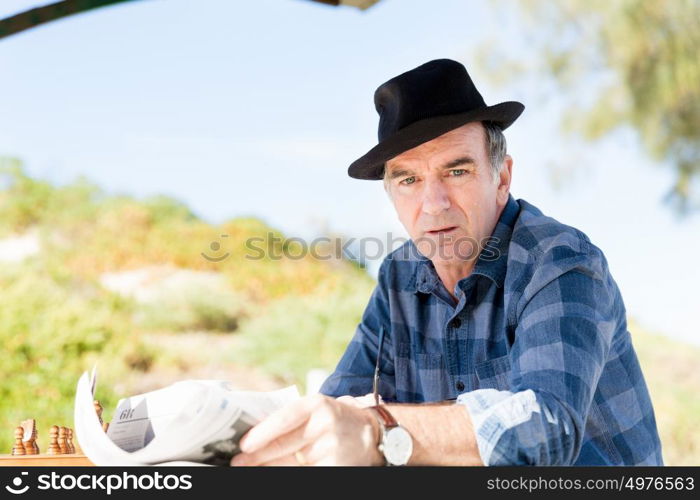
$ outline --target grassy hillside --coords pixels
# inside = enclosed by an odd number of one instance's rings
[[[664,336],[647,332],[631,321],[629,328],[653,400],[657,422],[662,442],[664,459],[667,465],[700,465],[700,432],[697,425],[700,412],[700,374],[697,370],[700,348],[672,340]]]
[[[305,373],[311,368],[333,369],[360,318],[375,283],[355,263],[341,259],[321,261],[310,258],[248,260],[245,242],[258,237],[264,247],[283,234],[255,218],[235,218],[217,227],[207,224],[176,200],[160,197],[143,200],[111,195],[83,180],[61,188],[25,175],[18,162],[0,162],[0,242],[17,235],[34,235],[41,250],[16,261],[0,261],[0,341],[4,349],[0,371],[0,453],[10,451],[14,427],[24,418],[38,419],[40,446],[47,447],[47,429],[52,425],[72,425],[72,400],[78,375],[97,361],[100,372],[99,394],[108,420],[118,397],[157,388],[183,378],[227,378],[243,389],[268,389],[295,382],[303,387]],[[649,333],[631,323],[630,328],[652,394],[667,464],[700,464],[700,434],[694,426],[700,409],[700,377],[695,369],[700,349]],[[142,275],[134,296],[110,289],[105,276],[114,276],[126,283]],[[231,255],[217,264],[202,257],[202,252]],[[279,240],[273,244],[278,251],[286,244]],[[214,252],[213,241],[220,242],[221,248]]]
[[[0,449],[9,452],[14,428],[24,418],[37,418],[40,429],[39,443],[47,443],[46,433],[51,425],[71,425],[74,387],[81,372],[98,362],[100,374],[99,396],[109,414],[119,396],[164,385],[185,376],[234,378],[241,387],[260,387],[303,381],[307,363],[331,369],[348,333],[353,331],[374,282],[356,263],[344,259],[320,260],[303,257],[293,248],[279,260],[267,256],[253,261],[245,243],[253,238],[259,248],[285,248],[284,235],[255,218],[236,218],[216,227],[203,222],[176,200],[160,197],[143,200],[109,195],[84,180],[60,188],[26,175],[17,162],[0,162],[0,241],[23,235],[34,235],[41,250],[17,261],[0,261],[0,336],[4,361],[0,366],[0,431]],[[136,290],[151,297],[147,302],[106,288],[105,275],[126,276],[146,270],[146,277]],[[184,352],[174,352],[169,348],[195,336],[205,342],[192,342]],[[270,376],[252,369],[239,370],[245,363],[269,368]],[[217,257],[229,252],[227,259],[215,263],[201,256],[203,252]],[[284,335],[284,344],[273,341],[275,335]],[[221,245],[215,253],[212,241]],[[305,342],[291,342],[295,336]]]

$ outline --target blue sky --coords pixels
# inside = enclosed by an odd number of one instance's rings
[[[371,100],[375,88],[387,79],[433,58],[450,57],[465,63],[488,104],[517,99],[526,104],[525,114],[506,133],[514,163],[512,193],[542,209],[544,213],[582,230],[604,251],[631,315],[647,327],[700,344],[694,315],[700,271],[694,260],[700,248],[700,217],[679,221],[660,201],[673,179],[668,171],[646,159],[632,133],[623,130],[595,144],[584,144],[560,134],[557,124],[564,102],[555,95],[543,102],[536,91],[545,79],[536,74],[496,87],[476,65],[476,50],[490,39],[494,49],[524,58],[530,56],[522,27],[514,21],[511,2],[387,0],[364,12],[351,8],[335,8],[301,0],[223,1],[151,0],[118,5],[56,22],[0,41],[0,154],[21,157],[31,173],[64,184],[83,174],[110,192],[124,192],[140,196],[163,193],[185,201],[197,214],[215,223],[240,215],[257,215],[289,236],[314,237],[324,226],[351,237],[406,235],[379,183],[349,179],[346,166],[376,143],[376,114]],[[571,175],[564,187],[554,188],[550,170],[552,164],[566,165]],[[0,4],[2,16],[40,4],[36,1],[12,0]]]

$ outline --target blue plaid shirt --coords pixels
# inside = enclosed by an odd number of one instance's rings
[[[381,366],[380,392],[385,402],[428,402],[454,399],[467,408],[472,419],[481,458],[486,465],[662,465],[662,454],[651,400],[627,328],[624,303],[603,254],[581,231],[557,222],[523,199],[516,201],[511,194],[489,241],[470,275],[460,280],[455,287],[456,303],[439,278],[431,261],[421,255],[411,240],[387,256],[380,267],[377,284],[355,334],[334,373],[325,382],[320,391],[331,396],[367,394],[371,391],[380,327],[386,329]]]

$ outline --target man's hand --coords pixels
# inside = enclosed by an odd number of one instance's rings
[[[255,466],[260,465],[381,465],[384,461],[377,448],[379,425],[371,410],[365,409],[352,398],[341,398],[337,400],[320,394],[305,397],[273,413],[249,431],[240,441],[241,453],[232,458],[231,465]]]

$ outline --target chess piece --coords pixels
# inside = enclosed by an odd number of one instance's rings
[[[68,454],[67,442],[67,438],[66,427],[62,426],[58,426],[58,445],[60,450],[60,454]]]
[[[36,455],[40,454],[39,446],[38,445],[37,441],[38,435],[38,431],[36,426],[34,426],[32,434],[32,437],[31,442],[33,446],[33,453],[31,454],[36,454]]]
[[[35,419],[28,419],[21,422],[21,426],[23,430],[23,444],[25,451],[27,455],[39,455],[39,448],[36,442],[38,433]]]
[[[102,416],[103,412],[103,408],[101,404],[98,400],[94,400],[93,403],[99,420],[103,430],[105,433],[107,432],[109,427],[109,423],[103,421]]]
[[[53,425],[50,429],[49,436],[50,434],[50,442],[49,447],[46,454],[52,455],[56,455],[61,453],[61,451],[58,442],[59,429],[57,425]]]
[[[73,442],[73,430],[72,428],[68,428],[68,434],[67,438],[68,448],[70,454],[75,454],[76,452]]]
[[[103,424],[102,415],[103,411],[103,407],[102,406],[98,400],[94,400],[93,403],[96,412],[101,425]]]
[[[26,453],[22,440],[24,434],[24,430],[21,426],[15,427],[14,437],[15,435],[15,443],[12,449],[12,455],[25,455]]]

